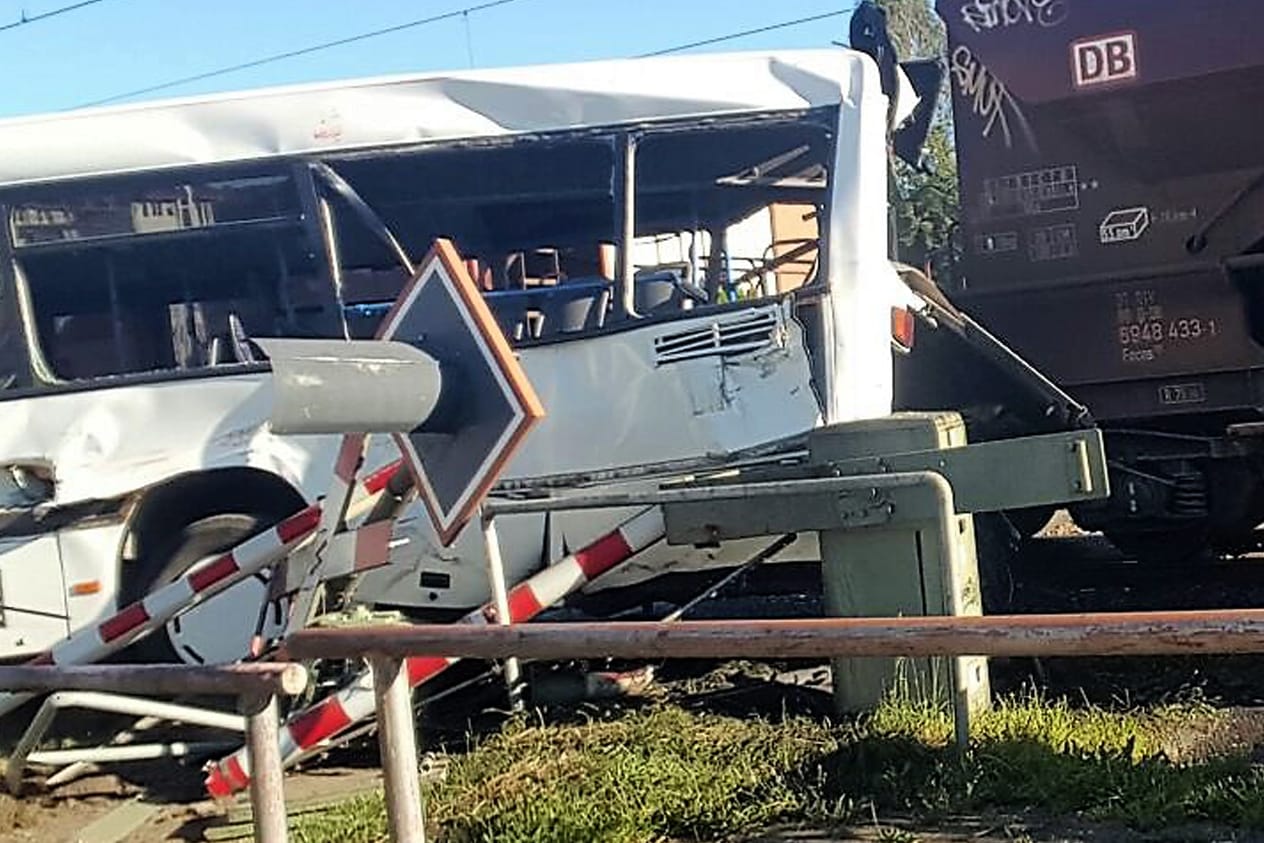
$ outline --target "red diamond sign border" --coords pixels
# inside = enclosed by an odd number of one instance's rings
[[[391,340],[427,284],[442,283],[492,372],[504,396],[513,409],[513,420],[498,439],[466,486],[456,506],[444,512],[423,461],[408,436],[396,434],[394,438],[417,482],[421,497],[442,544],[448,547],[475,514],[499,477],[501,472],[530,430],[545,414],[543,406],[453,243],[446,238],[436,239],[432,248],[403,289],[378,331],[378,339]]]

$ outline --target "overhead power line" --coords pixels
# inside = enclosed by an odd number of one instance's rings
[[[699,47],[706,46],[755,35],[823,20],[848,14],[855,8],[850,8],[804,17],[728,34],[642,54],[637,57],[651,57],[669,54]]]
[[[385,35],[461,17],[467,18],[469,14],[516,2],[518,0],[489,0],[482,3],[445,13],[418,19],[387,27],[279,53],[232,65],[218,68],[81,104],[80,107],[101,105],[163,90],[227,74],[313,53]],[[102,0],[86,0],[86,2],[102,2]]]
[[[248,61],[218,68],[84,103],[75,107],[87,107],[111,103],[287,59],[301,56],[397,32],[462,17],[466,24],[467,51],[472,64],[473,58],[468,23],[470,14],[513,3],[518,0],[488,0],[482,3],[453,11],[271,55]],[[637,58],[660,56],[847,15],[856,9],[854,5],[847,8],[780,22],[641,54]],[[46,13],[40,17],[46,17],[105,0],[84,0],[79,3]]]
[[[15,29],[19,27],[68,13],[106,1],[104,0],[80,0],[82,1],[70,4],[41,13],[29,16],[23,12],[18,20],[0,26],[0,32]]]

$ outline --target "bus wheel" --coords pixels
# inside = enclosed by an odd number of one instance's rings
[[[262,576],[246,579],[177,617],[134,644],[124,655],[133,661],[199,664],[215,664],[236,661],[247,655],[263,602],[267,599],[268,584]],[[166,536],[125,578],[120,591],[120,606],[139,600],[156,589],[175,581],[199,566],[211,563],[220,555],[274,523],[276,519],[265,515],[241,513],[221,513],[203,517]]]

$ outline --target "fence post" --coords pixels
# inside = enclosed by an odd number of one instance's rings
[[[389,830],[393,843],[425,843],[424,813],[422,808],[416,735],[407,670],[399,658],[372,658],[371,663],[377,712],[379,745],[384,778],[385,799]]]
[[[246,717],[247,744],[251,770],[250,797],[254,819],[256,838],[260,843],[286,843],[288,836],[287,814],[284,799],[282,762],[279,747],[278,702],[274,693],[265,695],[243,696],[240,700],[240,708]]]

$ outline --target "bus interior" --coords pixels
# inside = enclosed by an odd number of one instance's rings
[[[309,161],[211,167],[26,187],[3,195],[10,271],[0,292],[0,320],[16,323],[27,342],[0,344],[0,366],[11,388],[49,388],[105,378],[204,376],[262,362],[251,336],[370,337],[408,276],[398,252],[416,262],[438,236],[455,241],[511,343],[520,347],[568,341],[696,311],[798,292],[798,314],[811,338],[821,279],[819,238],[826,202],[836,108],[603,131],[521,136],[401,149],[376,149]],[[634,234],[626,264],[618,256],[630,230]]]

